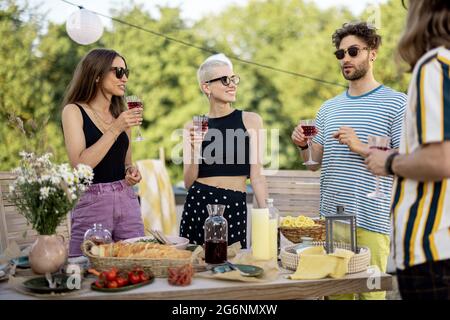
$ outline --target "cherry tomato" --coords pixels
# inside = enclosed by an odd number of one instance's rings
[[[104,287],[104,283],[100,280],[96,280],[95,282],[95,286],[99,288],[103,288]]]
[[[142,281],[141,280],[141,279],[139,275],[135,273],[132,272],[130,273],[129,274],[128,280],[133,284],[136,284]]]
[[[127,285],[128,283],[128,279],[123,277],[117,277],[117,281],[116,279],[118,286],[118,287],[122,287]]]
[[[117,276],[117,270],[116,268],[112,268],[109,272],[106,273],[106,278],[108,281],[112,281],[116,280]]]
[[[138,273],[140,275],[144,273],[144,271],[142,267],[135,267],[133,270],[134,273]]]
[[[149,280],[150,278],[149,276],[144,273],[143,273],[139,275],[141,283],[142,282],[144,282]]]
[[[118,288],[118,284],[117,281],[113,280],[114,281],[110,281],[107,283],[107,287],[111,289]]]

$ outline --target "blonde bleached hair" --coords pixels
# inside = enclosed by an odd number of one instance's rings
[[[214,71],[217,67],[230,66],[227,62],[218,60],[207,60],[201,64],[197,72],[197,78],[200,86],[214,77]]]

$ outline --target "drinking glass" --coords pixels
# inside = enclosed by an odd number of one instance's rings
[[[376,149],[384,151],[388,151],[390,148],[390,144],[391,138],[386,136],[375,136],[369,135],[368,138],[368,144],[370,149]],[[372,193],[367,194],[367,197],[375,199],[388,198],[389,194],[384,193],[380,191],[380,181],[379,176],[376,176],[376,187],[375,191],[371,192]]]
[[[204,115],[197,115],[193,117],[194,134],[196,137],[200,137],[203,139],[208,129],[208,117]],[[201,154],[201,148],[200,146],[199,155],[199,159],[205,159]]]
[[[142,100],[138,97],[134,95],[130,96],[127,96],[126,99],[129,111],[135,108],[143,108],[143,104]],[[137,127],[136,138],[132,141],[143,141],[144,139],[141,132],[140,125],[138,126]]]
[[[307,139],[308,147],[309,158],[308,161],[304,162],[303,165],[313,165],[318,164],[316,161],[312,160],[312,150],[311,152],[312,146],[312,138],[317,134],[317,130],[315,124],[315,120],[313,119],[309,119],[307,120],[301,120],[300,123],[302,130],[303,128],[303,133]]]

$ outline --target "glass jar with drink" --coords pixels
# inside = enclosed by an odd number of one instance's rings
[[[204,226],[205,250],[205,262],[209,264],[220,264],[227,261],[228,233],[228,225],[227,221],[223,216],[225,209],[225,205],[219,204],[208,204],[207,208],[209,216],[205,221]]]
[[[88,229],[85,233],[84,236],[84,241],[89,240],[93,242],[94,244],[98,245],[111,243],[113,242],[111,233],[108,229],[104,228],[103,228],[102,224],[98,223],[94,223],[92,228]]]

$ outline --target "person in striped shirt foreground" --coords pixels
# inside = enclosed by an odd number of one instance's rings
[[[378,199],[367,198],[367,194],[375,190],[376,178],[367,170],[364,161],[368,153],[368,135],[391,137],[390,147],[396,150],[399,146],[402,120],[407,96],[377,82],[373,75],[373,69],[381,39],[374,28],[364,22],[346,23],[332,35],[332,40],[337,50],[335,54],[340,63],[343,76],[348,81],[349,87],[345,92],[325,102],[321,107],[316,117],[317,134],[314,138],[311,148],[313,160],[320,164],[307,167],[313,171],[321,169],[320,184],[321,199],[320,204],[320,213],[334,213],[337,205],[344,205],[346,212],[357,214],[357,245],[369,247],[372,255],[371,264],[376,266],[385,273],[390,249],[390,206],[388,198]],[[308,144],[300,124],[294,130],[291,137],[293,141],[299,148],[304,159],[308,159]],[[392,187],[392,177],[382,177],[380,183],[381,191],[390,195]],[[385,292],[362,293],[359,299],[385,299]],[[353,299],[355,295],[347,295],[332,298]]]
[[[398,50],[402,58],[410,64],[413,73],[408,92],[408,102],[400,146],[400,153],[371,152],[366,161],[369,170],[380,175],[395,175],[394,194],[392,202],[392,209],[394,221],[394,245],[399,287],[403,299],[437,299],[450,300],[450,131],[450,3],[446,0],[410,0],[406,29],[400,41]]]

